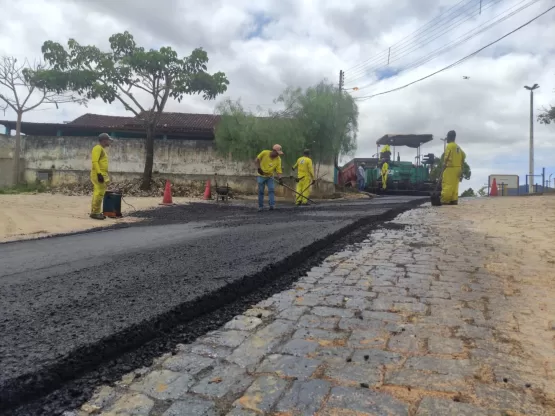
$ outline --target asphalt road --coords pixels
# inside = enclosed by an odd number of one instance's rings
[[[64,380],[107,356],[116,354],[119,349],[139,344],[174,319],[187,319],[210,308],[201,301],[224,288],[237,289],[246,276],[273,276],[273,265],[286,263],[300,252],[362,218],[373,217],[416,200],[409,197],[391,197],[372,200],[322,204],[302,209],[283,208],[274,212],[259,213],[248,207],[221,207],[203,204],[162,208],[153,212],[136,214],[149,220],[147,225],[90,233],[0,245],[0,402],[17,400],[24,392],[28,394]]]

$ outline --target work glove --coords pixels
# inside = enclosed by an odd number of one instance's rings
[[[283,186],[284,185],[283,182],[283,178],[278,178],[278,183]]]
[[[97,174],[97,179],[99,183],[104,183],[104,178],[102,174],[100,173]]]
[[[301,180],[299,178],[295,178],[295,182],[299,183],[298,182]]]
[[[312,180],[311,185],[314,185],[316,182],[316,180]]]
[[[260,175],[264,175],[264,173],[262,169],[260,168],[257,169],[257,170]]]

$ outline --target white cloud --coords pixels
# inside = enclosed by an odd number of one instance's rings
[[[226,96],[240,98],[250,108],[273,106],[272,101],[286,86],[307,86],[326,78],[335,82],[340,68],[346,71],[347,87],[373,85],[351,93],[355,96],[365,96],[400,86],[444,67],[508,32],[546,9],[552,2],[546,0],[540,1],[513,17],[420,67],[380,81],[371,73],[365,75],[364,67],[386,63],[386,49],[397,42],[406,42],[391,50],[392,67],[403,67],[486,22],[505,10],[527,3],[519,0],[483,0],[483,13],[463,23],[452,19],[450,31],[443,33],[438,22],[430,26],[438,37],[423,48],[415,48],[409,44],[414,37],[407,37],[442,11],[457,4],[458,0],[434,0],[385,2],[376,0],[322,0],[318,1],[270,0],[253,1],[194,0],[167,0],[156,2],[148,0],[27,0],[23,2],[0,0],[0,9],[6,18],[0,26],[0,54],[39,59],[41,43],[49,39],[64,43],[70,38],[107,49],[109,35],[129,29],[140,44],[149,47],[170,45],[183,55],[202,45],[210,56],[209,71],[225,71],[231,83]],[[375,141],[384,134],[392,132],[431,133],[437,138],[422,150],[440,154],[443,146],[440,140],[450,128],[457,130],[459,143],[466,150],[474,177],[460,186],[477,188],[486,183],[488,174],[494,172],[525,174],[528,168],[529,94],[522,86],[537,83],[541,86],[535,93],[535,110],[555,100],[555,52],[552,46],[552,35],[555,31],[555,11],[459,66],[402,90],[360,102],[359,156],[371,156],[375,151]],[[44,108],[26,115],[26,121],[69,121],[86,111],[109,114],[126,114],[122,106],[91,102],[88,109],[74,105],[63,106],[59,110]],[[535,124],[536,172],[544,165],[555,172],[555,127]],[[188,112],[212,112],[217,101],[204,101],[198,97],[189,97],[181,103],[170,102],[168,110]],[[404,149],[401,153],[403,159],[412,159],[415,151]],[[467,16],[475,12],[476,2],[468,2]],[[419,37],[420,41],[433,38],[429,31]]]

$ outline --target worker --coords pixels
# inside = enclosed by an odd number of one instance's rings
[[[387,162],[384,162],[382,165],[381,170],[382,186],[383,190],[386,190],[387,184],[387,180],[388,176],[389,166]]]
[[[382,161],[389,162],[391,157],[391,152],[390,147],[387,143],[380,151],[380,161]]]
[[[359,191],[363,191],[365,187],[365,163],[363,162],[358,166],[357,173],[357,181],[358,189]]]
[[[106,150],[110,145],[113,140],[107,133],[103,133],[98,136],[99,143],[93,147],[91,155],[91,161],[92,165],[90,177],[91,181],[93,184],[93,193],[90,218],[104,221],[105,217],[102,213],[102,205],[107,186],[109,182],[108,169],[108,156]]]
[[[448,132],[446,140],[447,144],[444,156],[444,169],[442,179],[441,204],[456,205],[458,204],[458,193],[462,172],[462,167],[466,159],[466,155],[462,149],[455,143],[456,133],[454,130]]]
[[[315,182],[315,178],[312,159],[310,157],[310,150],[304,149],[302,158],[301,156],[292,168],[293,170],[297,169],[297,182],[296,189],[297,193],[296,200],[296,205],[300,206],[307,203],[310,195],[310,188]]]
[[[283,185],[281,155],[283,155],[282,147],[278,144],[275,144],[271,150],[265,150],[260,153],[255,160],[255,164],[257,169],[258,175],[257,179],[258,185],[258,211],[263,211],[264,201],[264,194],[266,185],[268,189],[269,203],[270,210],[274,210],[275,206],[274,174],[276,174],[279,184]]]

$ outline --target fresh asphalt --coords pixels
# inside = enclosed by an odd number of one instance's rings
[[[370,200],[320,203],[313,207],[295,208],[284,206],[275,211],[258,213],[251,207],[198,204],[170,207],[135,214],[146,219],[146,224],[126,228],[0,245],[0,411],[21,402],[30,400],[124,350],[137,347],[176,322],[188,320],[214,309],[249,290],[249,277],[277,279],[279,274],[304,256],[309,256],[342,231],[363,221],[371,221],[388,212],[425,202],[426,198],[383,197]]]

